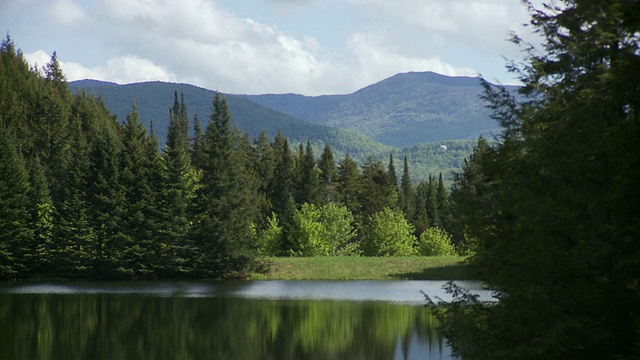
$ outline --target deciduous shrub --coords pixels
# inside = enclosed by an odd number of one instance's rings
[[[451,236],[443,229],[436,227],[432,227],[427,229],[421,234],[419,244],[419,254],[426,256],[443,256],[456,255],[456,251],[451,242]]]

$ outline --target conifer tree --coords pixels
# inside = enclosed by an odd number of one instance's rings
[[[338,201],[337,190],[337,182],[338,174],[334,155],[330,145],[328,142],[325,146],[318,163],[321,191],[324,204]]]
[[[294,187],[294,159],[287,139],[279,130],[274,139],[274,149],[276,158],[274,174],[269,193],[274,212],[281,223],[281,226],[287,223],[295,210]]]
[[[82,122],[80,116],[76,114],[72,120],[71,129],[72,136],[71,145],[74,150],[74,156],[67,159],[67,163],[64,167],[65,171],[61,180],[62,190],[55,209],[54,220],[55,225],[54,230],[52,257],[51,262],[53,268],[51,274],[59,276],[80,277],[89,275],[88,271],[93,264],[95,243],[93,233],[90,229],[88,209],[88,178],[90,169],[89,150],[85,135],[82,129]]]
[[[497,302],[486,307],[467,297],[457,304],[458,313],[453,307],[450,319],[464,319],[445,323],[453,348],[464,358],[477,359],[509,358],[514,359],[631,359],[640,357],[640,300],[639,274],[640,192],[637,180],[640,174],[639,138],[640,80],[640,3],[636,1],[595,1],[565,0],[550,3],[539,9],[528,2],[532,28],[541,36],[541,47],[530,46],[515,36],[515,42],[526,46],[527,61],[510,67],[524,85],[518,97],[486,84],[486,97],[497,119],[504,128],[500,141],[479,164],[481,178],[476,187],[462,191],[483,195],[471,203],[489,205],[485,207],[457,208],[463,218],[473,219],[468,228],[470,237],[477,241],[476,252],[470,262],[485,282],[497,291]]]
[[[404,158],[404,163],[403,174],[401,178],[401,183],[399,195],[399,207],[404,212],[406,219],[413,219],[415,210],[415,193],[411,179],[409,169],[408,161],[406,154]]]
[[[231,120],[226,101],[217,92],[214,99],[214,109],[202,140],[202,162],[200,166],[202,173],[196,199],[196,220],[193,231],[193,237],[199,251],[197,262],[197,275],[217,278],[242,276],[253,266],[257,253],[252,223],[255,212],[250,204],[253,194],[248,189],[243,166],[243,161],[237,154],[231,127]]]
[[[344,159],[339,163],[338,170],[337,190],[340,201],[355,217],[360,211],[360,195],[362,191],[362,175],[357,163],[346,153]]]
[[[316,205],[320,203],[321,197],[319,178],[319,174],[310,140],[308,140],[306,146],[300,156],[297,168],[296,200],[297,204],[302,204],[307,203]],[[300,150],[302,150],[302,143],[300,146]]]
[[[397,208],[398,198],[396,183],[392,183],[391,177],[380,161],[374,159],[370,156],[363,165],[363,191],[360,193],[361,215],[368,218],[387,207],[391,209]]]
[[[122,273],[118,270],[121,263],[122,255],[126,245],[131,241],[122,231],[121,225],[125,214],[125,190],[121,183],[120,161],[121,157],[121,143],[117,133],[105,131],[93,144],[90,154],[90,165],[89,169],[87,195],[91,230],[95,237],[95,244],[93,244],[94,276],[98,278],[122,278],[127,277],[127,273]]]
[[[125,205],[123,219],[122,230],[128,241],[125,245],[121,267],[132,278],[148,277],[153,270],[150,265],[152,261],[157,256],[153,252],[151,232],[146,220],[148,216],[152,216],[150,209],[154,204],[149,203],[150,181],[147,160],[147,134],[139,119],[139,115],[135,103],[132,110],[128,115],[123,130],[123,147],[121,165],[121,175],[120,180],[125,192]]]
[[[33,234],[33,239],[29,249],[32,257],[27,268],[31,269],[31,276],[35,276],[45,274],[51,269],[50,263],[53,258],[53,236],[54,224],[53,220],[54,206],[50,195],[49,186],[42,166],[37,156],[33,161],[31,168],[30,181],[30,190],[28,194],[30,215],[29,222],[29,227]]]
[[[26,171],[24,161],[18,152],[13,136],[0,120],[0,278],[9,279],[23,276],[31,269],[25,268],[33,255],[28,247],[32,243],[33,235],[28,226],[29,217],[28,204],[28,194],[29,190],[28,175]]]
[[[416,236],[420,236],[423,232],[431,226],[431,221],[429,217],[428,205],[430,197],[430,190],[428,181],[423,180],[416,186],[414,206],[414,214],[411,220],[412,225],[414,226],[415,234]]]

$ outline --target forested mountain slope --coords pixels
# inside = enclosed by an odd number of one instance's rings
[[[161,146],[165,143],[170,116],[169,110],[174,101],[175,93],[183,94],[191,123],[196,114],[205,126],[211,114],[214,91],[186,84],[159,82],[149,82],[121,85],[93,80],[82,80],[68,83],[73,92],[85,92],[101,96],[109,110],[121,121],[126,118],[135,103],[140,114],[141,121],[148,128],[153,121],[154,130]],[[374,141],[365,136],[342,129],[325,126],[298,119],[255,103],[240,96],[225,94],[232,117],[232,123],[255,140],[263,130],[272,138],[279,130],[294,143],[310,140],[321,149],[325,143],[330,143],[338,153],[347,153],[354,154],[359,158],[364,154],[375,156],[389,153],[393,148]]]
[[[388,145],[403,146],[435,141],[469,139],[496,131],[500,127],[490,117],[481,96],[483,89],[478,78],[464,77],[450,77],[430,72],[411,72],[399,74],[347,95],[334,95],[311,97],[289,94],[245,95],[245,98],[280,112],[319,124],[351,130]]]

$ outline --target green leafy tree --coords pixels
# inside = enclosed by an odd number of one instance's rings
[[[420,235],[418,250],[421,255],[428,256],[449,256],[456,255],[456,250],[452,243],[450,235],[444,229],[433,227],[426,230]]]
[[[324,231],[324,227],[320,220],[320,211],[315,205],[306,203],[299,209],[295,211],[288,225],[289,229],[286,235],[290,238],[288,242],[291,246],[288,250],[290,255],[297,256],[307,256],[328,255],[330,250],[329,246],[326,242],[323,236]]]
[[[359,248],[359,244],[356,240],[357,230],[354,225],[355,221],[353,214],[348,210],[346,206],[335,203],[329,203],[320,208],[320,221],[323,226],[323,236],[328,246],[329,250],[328,255],[343,256],[360,255],[361,251]]]
[[[529,48],[527,63],[511,66],[524,85],[519,98],[486,84],[487,98],[504,130],[500,143],[480,161],[482,181],[469,184],[480,186],[460,191],[482,195],[472,203],[491,205],[485,208],[457,209],[462,218],[472,219],[468,228],[469,236],[477,241],[476,253],[470,261],[483,280],[497,291],[497,304],[482,306],[468,297],[458,299],[473,306],[450,308],[446,329],[455,351],[468,359],[585,359],[630,359],[640,357],[640,288],[638,284],[640,264],[640,248],[637,243],[640,224],[640,193],[637,181],[640,171],[638,111],[640,107],[640,36],[640,3],[633,1],[566,1],[550,3],[540,10],[529,4],[532,27],[542,36],[541,49]]]
[[[383,210],[373,215],[370,220],[365,238],[362,243],[363,253],[366,256],[403,256],[414,255],[416,252],[414,246],[416,242],[412,227],[406,220],[403,213],[397,209],[384,208]]]

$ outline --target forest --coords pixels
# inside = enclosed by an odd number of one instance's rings
[[[411,180],[407,158],[395,159],[391,153],[386,163],[372,157],[360,164],[348,155],[336,160],[329,143],[317,158],[310,141],[293,147],[281,132],[270,138],[265,132],[254,140],[231,125],[231,115],[225,97],[217,92],[212,100],[211,113],[203,124],[197,115],[190,119],[183,94],[174,93],[165,145],[160,149],[153,125],[148,130],[141,124],[135,102],[125,120],[110,114],[101,98],[83,92],[71,93],[55,53],[42,69],[30,68],[9,35],[0,43],[0,279],[99,279],[242,278],[265,267],[264,256],[309,256],[324,255],[375,256],[451,254],[461,250],[451,245],[455,226],[447,189],[442,174],[416,182]],[[395,162],[402,160],[402,171],[397,171]]]

